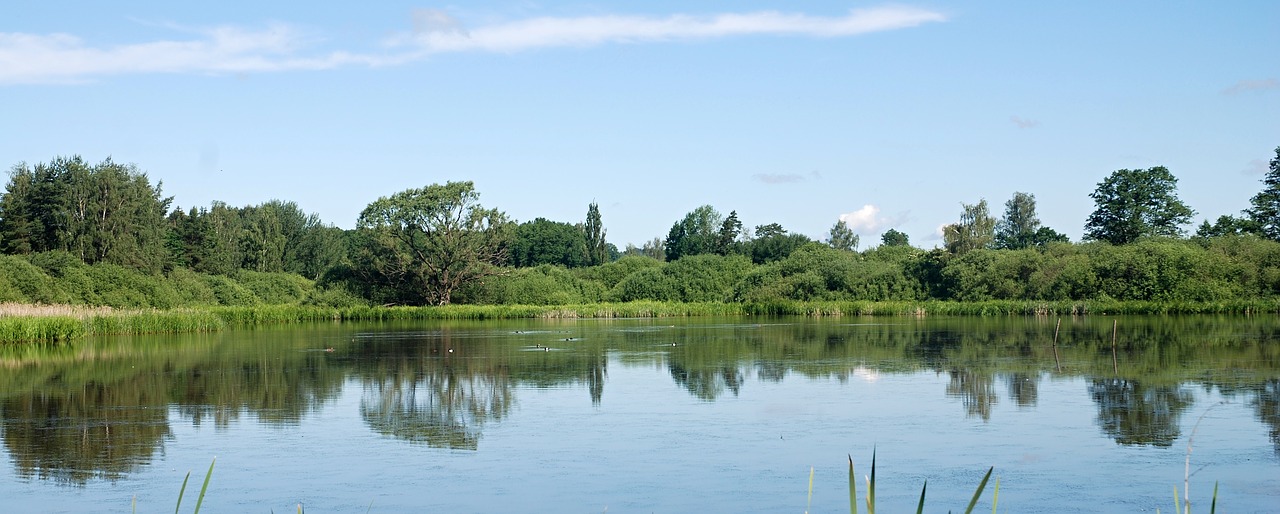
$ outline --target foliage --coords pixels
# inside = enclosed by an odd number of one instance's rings
[[[1180,237],[1184,233],[1181,226],[1189,223],[1195,212],[1179,200],[1176,193],[1177,180],[1163,165],[1144,170],[1134,169],[1120,169],[1098,184],[1097,189],[1088,195],[1095,200],[1096,209],[1089,217],[1085,226],[1085,239],[1103,241],[1116,245],[1128,244],[1142,237],[1155,236]]]
[[[834,248],[847,251],[855,251],[859,243],[859,237],[848,225],[845,220],[841,219],[834,224],[829,231],[827,243]]]
[[[1203,221],[1197,230],[1193,237],[1202,241],[1207,239],[1225,236],[1259,232],[1253,222],[1246,218],[1238,218],[1228,215],[1222,215],[1211,225],[1208,220]]]
[[[603,259],[599,254],[591,255],[589,251],[590,245],[582,228],[566,223],[549,221],[543,218],[538,218],[533,221],[522,223],[515,228],[509,251],[509,260],[512,265],[518,267],[530,267],[551,264],[570,268],[588,265],[592,259],[599,257]],[[602,251],[604,247],[598,247],[596,251]]]
[[[585,264],[594,266],[603,264],[611,260],[606,239],[606,231],[603,227],[598,205],[594,201],[589,206],[585,225],[583,227],[585,246]],[[567,263],[561,263],[567,266],[573,266]],[[555,264],[553,261],[546,264]]]
[[[720,255],[726,255],[742,252],[742,243],[739,239],[743,234],[743,226],[737,215],[736,211],[731,211],[730,215],[724,220],[717,234],[716,247],[716,253]]]
[[[77,155],[31,166],[19,163],[11,171],[5,194],[0,197],[0,239],[5,253],[20,254],[58,250],[69,252],[87,263],[107,262],[149,272],[159,272],[166,263],[164,218],[171,200],[161,196],[161,185],[152,186],[147,176],[132,165],[116,164],[109,159],[92,166]]]
[[[605,294],[605,288],[598,282],[581,279],[562,267],[546,265],[521,269],[487,278],[483,283],[477,283],[465,289],[460,295],[466,303],[498,305],[561,305],[591,303],[601,301]]]
[[[659,268],[665,265],[661,260],[645,256],[628,255],[617,260],[600,266],[575,270],[579,277],[588,280],[599,282],[607,289],[611,289],[628,276],[642,269],[649,268]]]
[[[943,230],[944,245],[948,251],[954,254],[960,254],[974,250],[992,246],[995,236],[995,230],[996,220],[990,216],[987,201],[983,198],[977,205],[962,204],[963,208],[959,222],[945,226]]]
[[[434,184],[423,188],[409,189],[371,203],[360,215],[357,226],[364,237],[358,270],[373,283],[383,287],[388,300],[399,303],[444,305],[450,303],[452,294],[462,286],[498,272],[496,267],[505,259],[510,229],[505,214],[495,209],[486,209],[478,204],[478,195],[471,182],[449,182],[444,185]]]
[[[753,262],[757,264],[762,264],[786,258],[794,251],[810,241],[808,237],[801,234],[790,234],[777,223],[757,226],[755,230],[756,238],[750,242],[749,253]]]
[[[1280,147],[1276,147],[1275,156],[1270,160],[1268,171],[1262,180],[1265,188],[1250,199],[1251,207],[1245,211],[1246,216],[1263,236],[1272,240],[1280,241]]]
[[[903,247],[910,246],[909,235],[891,228],[881,235],[881,245],[890,247],[897,246],[901,246]]]
[[[1005,205],[1005,213],[996,226],[995,243],[994,247],[1000,249],[1019,249],[1033,246],[1042,247],[1053,242],[1068,242],[1067,237],[1047,227],[1042,226],[1036,214],[1035,196],[1029,193],[1017,192]]]
[[[685,217],[673,224],[663,245],[667,261],[674,261],[684,256],[712,253],[716,253],[719,236],[719,230],[724,221],[723,216],[710,205],[703,205],[686,214]]]

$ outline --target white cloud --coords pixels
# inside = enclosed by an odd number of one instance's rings
[[[1265,175],[1270,169],[1268,162],[1260,159],[1253,159],[1243,171],[1244,175]]]
[[[429,31],[417,33],[408,38],[401,37],[390,40],[392,44],[415,44],[428,53],[470,51],[511,52],[543,48],[573,46],[594,46],[609,43],[630,43],[713,38],[752,35],[799,35],[817,37],[841,37],[917,26],[925,23],[945,21],[945,16],[936,12],[907,7],[884,7],[850,11],[846,16],[828,17],[770,11],[750,13],[732,13],[703,16],[678,14],[662,17],[612,15],[576,17],[542,17],[497,24],[468,30]]]
[[[540,17],[467,28],[455,18],[439,10],[414,10],[411,32],[388,39],[383,53],[314,50],[314,41],[289,24],[276,24],[256,30],[225,26],[197,31],[187,39],[153,41],[111,46],[96,46],[71,34],[0,33],[0,84],[77,82],[101,76],[155,73],[235,73],[330,69],[345,66],[377,66],[398,65],[447,52],[508,52],[570,46],[581,47],[615,43],[636,43],[762,35],[781,35],[823,37],[842,37],[911,27],[947,19],[938,12],[908,7],[885,7],[850,11],[847,15],[830,17],[775,12],[731,13],[700,16],[676,14],[663,17],[614,15],[574,17]]]
[[[1020,129],[1028,129],[1038,127],[1040,123],[1036,120],[1022,118],[1018,116],[1011,116],[1010,121],[1016,125]]]
[[[883,216],[879,207],[871,204],[867,204],[858,210],[840,215],[838,219],[845,222],[854,232],[865,235],[879,235],[883,229],[893,228],[902,224],[906,219],[906,212],[894,217]]]
[[[1262,91],[1280,89],[1280,80],[1273,78],[1261,80],[1242,80],[1231,86],[1222,90],[1223,94],[1232,96],[1251,91]]]
[[[766,184],[772,184],[795,183],[802,182],[806,179],[803,175],[795,174],[755,174],[751,177]]]
[[[298,50],[308,42],[301,32],[288,25],[276,24],[260,30],[250,30],[234,27],[218,27],[201,31],[196,39],[146,42],[105,48],[92,47],[77,37],[66,34],[39,35],[18,33],[0,33],[0,83],[37,83],[76,82],[93,76],[142,73],[231,73],[326,69],[353,63],[376,65],[379,59],[338,52],[309,57],[300,56]]]

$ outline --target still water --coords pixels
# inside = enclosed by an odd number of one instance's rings
[[[0,504],[9,512],[131,512],[171,511],[186,473],[192,473],[182,510],[189,513],[209,464],[216,460],[203,512],[319,512],[848,512],[847,456],[852,455],[860,477],[869,473],[872,453],[876,454],[877,501],[883,512],[911,510],[928,480],[927,511],[963,510],[985,470],[994,465],[1001,510],[1017,512],[1172,512],[1173,487],[1183,488],[1189,445],[1191,498],[1196,511],[1205,512],[1216,481],[1223,512],[1273,512],[1280,509],[1280,321],[1273,317],[1102,317],[1056,318],[725,318],[325,324],[233,331],[216,334],[93,339],[61,346],[0,348],[0,433],[6,465],[0,465]],[[978,508],[990,510],[992,483]]]

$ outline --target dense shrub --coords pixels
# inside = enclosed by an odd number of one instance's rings
[[[550,265],[541,265],[533,268],[513,269],[504,274],[486,278],[484,282],[467,288],[459,294],[460,303],[507,305],[515,304],[524,305],[562,305],[600,302],[603,298],[605,289],[599,282],[583,280],[562,267]]]

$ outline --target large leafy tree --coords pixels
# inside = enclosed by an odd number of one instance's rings
[[[753,262],[760,264],[780,260],[790,256],[792,252],[811,241],[807,236],[800,234],[791,234],[779,224],[775,223],[755,227],[756,238],[750,242],[750,254]]]
[[[593,202],[589,205],[586,222],[583,228],[585,239],[585,248],[586,264],[592,266],[600,265],[609,262],[610,258],[608,247],[605,237],[606,231],[603,226],[597,203]]]
[[[479,196],[471,181],[432,185],[403,191],[377,200],[366,207],[358,219],[357,228],[363,239],[360,272],[384,287],[380,300],[403,303],[449,304],[454,292],[464,285],[499,272],[498,265],[505,260],[510,228],[506,215],[495,209],[485,209],[478,202]]]
[[[672,226],[664,243],[665,252],[667,261],[674,261],[684,256],[712,253],[716,251],[719,238],[719,230],[723,224],[725,218],[715,209],[709,205],[703,205],[688,213],[679,221]]]
[[[530,267],[545,264],[555,264],[567,267],[579,267],[589,264],[588,258],[591,254],[585,234],[590,233],[574,225],[561,222],[555,222],[542,218],[538,218],[533,221],[522,223],[515,229],[509,252],[510,263],[518,267]]]
[[[1181,237],[1184,233],[1182,226],[1188,224],[1195,212],[1177,198],[1177,180],[1163,165],[1142,170],[1138,169],[1122,169],[1114,172],[1099,184],[1090,196],[1095,201],[1096,209],[1089,217],[1085,226],[1085,239],[1105,241],[1118,245],[1130,243],[1142,237],[1151,236]]]
[[[1251,207],[1244,212],[1263,236],[1269,239],[1280,241],[1280,146],[1275,149],[1276,156],[1269,162],[1269,170],[1263,179],[1264,189],[1250,199]]]
[[[990,247],[994,242],[996,220],[990,215],[987,201],[983,198],[977,205],[962,204],[962,214],[959,222],[945,226],[943,230],[944,244],[948,251],[954,254],[961,254],[972,250]]]
[[[899,246],[910,246],[909,236],[906,234],[895,229],[890,229],[882,234],[881,241],[882,246],[892,247]]]

